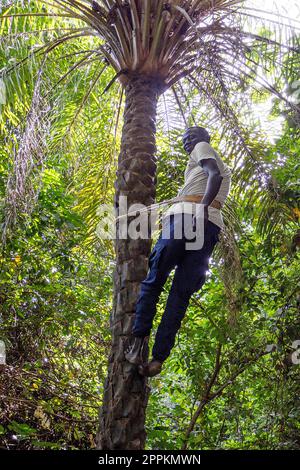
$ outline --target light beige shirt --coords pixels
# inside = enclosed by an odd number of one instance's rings
[[[224,202],[230,191],[231,177],[231,170],[223,161],[216,151],[207,142],[199,142],[194,148],[190,155],[186,168],[184,176],[184,184],[176,196],[189,195],[202,195],[205,193],[208,177],[207,175],[199,163],[203,159],[211,158],[215,160],[218,166],[220,173],[223,178],[218,192],[215,198],[223,205]],[[178,202],[171,205],[163,215],[163,219],[173,213],[180,213],[199,214],[199,205],[192,202]],[[208,206],[208,219],[215,224],[222,228],[224,225],[221,210]]]

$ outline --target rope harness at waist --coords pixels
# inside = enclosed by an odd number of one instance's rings
[[[137,214],[138,213],[142,213],[157,209],[162,205],[169,204],[171,204],[179,202],[190,202],[201,203],[202,199],[203,199],[204,195],[185,195],[181,196],[177,196],[171,199],[167,200],[144,207],[146,208],[139,209],[135,211],[129,212],[116,217],[116,221],[122,218],[132,216]],[[213,207],[219,210],[221,209],[222,205],[218,200],[214,199],[210,205],[209,206]]]
[[[186,202],[190,202],[201,203],[202,199],[203,199],[204,195],[186,195],[182,196],[179,196],[173,199],[177,200],[174,202],[179,202],[183,201]],[[220,202],[217,200],[215,198],[209,206],[213,207],[220,210],[222,206]]]

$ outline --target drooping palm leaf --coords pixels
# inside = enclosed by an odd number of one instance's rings
[[[102,1],[55,0],[47,2],[37,1],[34,5],[20,2],[9,6],[2,16],[4,38],[13,40],[11,28],[7,29],[7,22],[12,20],[16,33],[32,34],[33,26],[42,21],[41,31],[47,31],[44,20],[52,20],[47,25],[53,37],[46,41],[41,34],[42,46],[32,49],[26,57],[19,62],[21,66],[27,61],[43,54],[51,55],[55,49],[83,37],[91,37],[92,52],[88,51],[84,59],[79,60],[58,80],[57,86],[82,67],[88,64],[91,52],[93,61],[106,62],[111,65],[122,84],[126,84],[131,74],[144,74],[157,77],[165,88],[174,87],[187,77],[190,84],[204,96],[207,104],[211,103],[218,112],[220,119],[227,123],[226,129],[227,139],[235,138],[235,165],[242,158],[251,169],[257,160],[248,142],[247,133],[239,121],[231,99],[232,93],[245,81],[252,86],[264,86],[281,98],[286,99],[278,89],[264,78],[259,78],[258,67],[268,69],[272,63],[273,67],[297,51],[295,41],[298,26],[295,21],[292,25],[283,19],[279,23],[276,18],[267,19],[260,24],[272,26],[271,35],[265,27],[264,33],[260,33],[251,26],[251,18],[258,15],[244,6],[244,2],[237,0],[202,1],[198,0],[165,2],[161,0],[151,1]],[[83,107],[100,75],[96,74],[82,102]],[[9,77],[12,68],[3,71],[3,77]],[[297,105],[289,102],[290,106],[298,111]],[[284,24],[284,35],[280,35]]]

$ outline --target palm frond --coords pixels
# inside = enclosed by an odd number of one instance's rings
[[[49,131],[50,123],[47,117],[47,104],[43,98],[42,83],[43,63],[39,70],[33,93],[30,109],[28,113],[24,130],[19,142],[14,148],[14,156],[13,167],[8,179],[5,204],[6,208],[6,216],[2,233],[2,241],[5,243],[8,232],[15,224],[20,214],[25,214],[30,215],[39,193],[40,185],[40,177],[47,149],[45,143],[45,136]]]
[[[266,90],[284,104],[285,112],[293,115],[296,122],[300,114],[299,106],[282,90],[289,80],[288,71],[299,51],[299,23],[285,17],[278,18],[273,12],[266,12],[265,17],[240,0],[176,0],[171,2],[138,0],[126,2],[109,0],[105,1],[73,0],[39,0],[35,2],[16,2],[5,9],[0,18],[2,37],[0,42],[5,50],[8,43],[15,46],[16,54],[13,65],[7,63],[0,73],[9,90],[13,90],[15,82],[24,95],[22,70],[37,69],[45,53],[49,62],[56,65],[55,76],[46,99],[53,104],[52,110],[59,113],[59,97],[63,97],[63,104],[70,114],[64,124],[69,133],[60,129],[52,138],[52,145],[57,145],[60,137],[66,143],[74,131],[74,122],[86,122],[85,109],[89,110],[90,102],[96,102],[95,93],[108,105],[106,99],[112,84],[119,80],[124,88],[135,74],[145,75],[161,83],[162,92],[172,88],[174,100],[171,107],[169,97],[165,96],[163,115],[168,122],[168,136],[172,139],[172,129],[179,127],[172,115],[176,105],[182,119],[179,126],[189,125],[201,121],[213,129],[214,138],[219,140],[222,153],[234,171],[234,181],[236,197],[248,191],[252,203],[261,196],[259,189],[262,178],[260,165],[267,151],[263,136],[256,132],[253,120],[245,117],[246,109],[250,109],[251,93]],[[66,95],[73,85],[78,87],[85,69],[88,79],[78,101],[68,106]],[[120,108],[113,111],[117,123],[114,131],[116,139],[119,132]],[[228,221],[235,219],[228,209]],[[38,46],[34,39],[39,27]],[[61,119],[57,117],[57,125],[63,127]],[[93,204],[90,191],[88,203]],[[6,116],[11,112],[7,106]],[[59,73],[60,63],[64,65]],[[66,60],[71,60],[66,68]],[[95,168],[100,169],[94,161]],[[95,190],[95,201],[98,194]]]

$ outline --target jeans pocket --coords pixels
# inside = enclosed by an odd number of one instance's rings
[[[161,243],[156,243],[156,244],[151,253],[149,259],[149,269],[152,270],[157,270],[158,268],[159,261],[161,257],[162,252],[165,247],[165,245]]]
[[[164,276],[164,267],[161,263],[162,255],[162,253],[166,246],[163,244],[157,244],[153,249],[150,255],[149,260],[149,270],[147,276],[147,277],[144,282],[145,283],[155,284],[160,283],[160,281]]]

